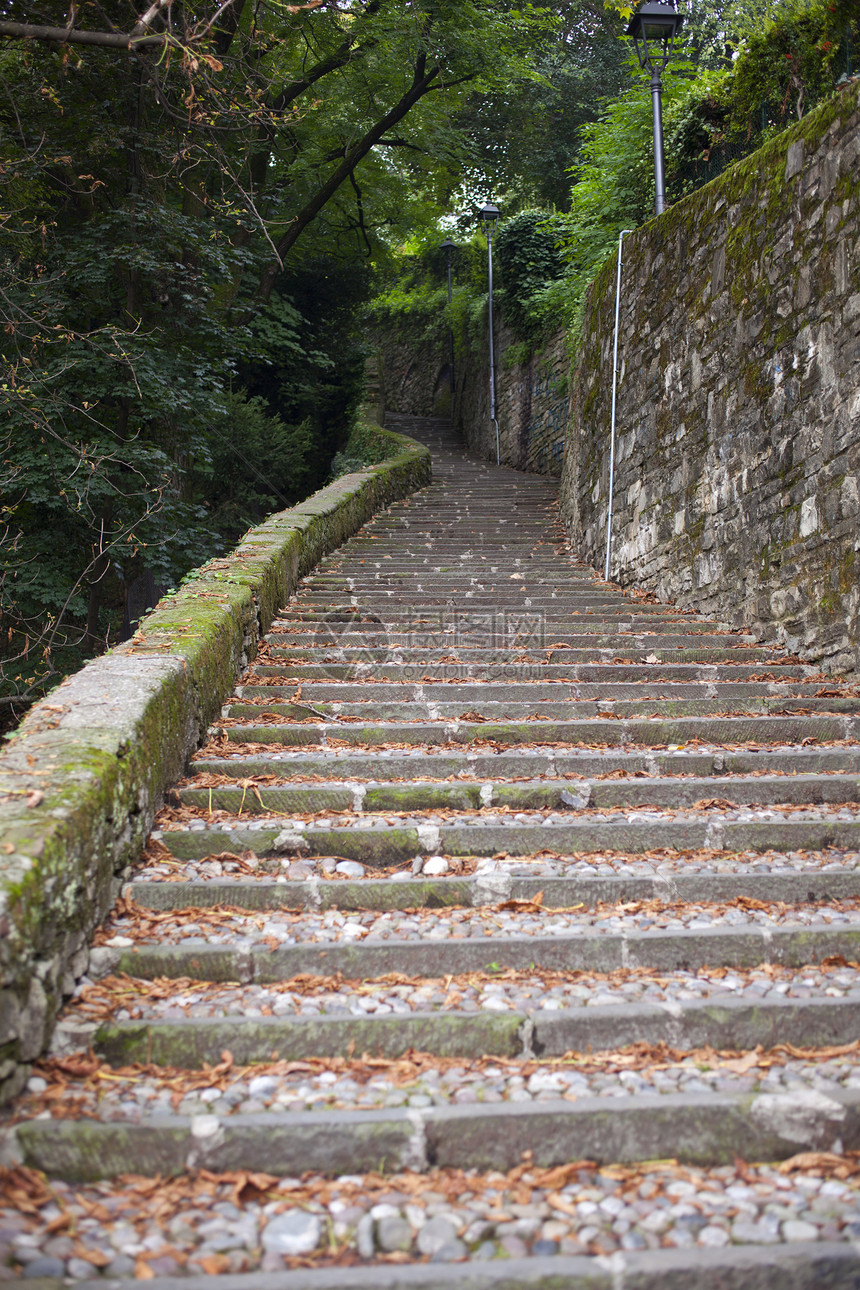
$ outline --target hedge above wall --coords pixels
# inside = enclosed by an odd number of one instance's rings
[[[633,234],[625,241],[621,312],[617,474],[614,493],[613,578],[784,641],[789,649],[833,669],[856,669],[860,660],[860,220],[860,79],[780,136]],[[602,566],[606,531],[612,340],[616,262],[607,262],[590,290],[563,471],[562,506],[565,523],[584,557]]]

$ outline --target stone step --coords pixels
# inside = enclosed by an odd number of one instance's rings
[[[676,809],[715,799],[738,805],[788,803],[810,804],[860,802],[860,778],[856,775],[799,775],[789,776],[736,777],[716,776],[709,781],[705,797],[700,780],[643,777],[624,780],[561,780],[511,784],[498,780],[470,783],[443,783],[415,780],[408,784],[371,785],[361,790],[344,782],[323,785],[263,784],[249,786],[182,787],[179,792],[181,802],[205,810],[243,811],[255,815],[288,811],[311,813],[317,811],[381,812],[443,809],[456,811],[506,806],[516,810],[613,807],[646,804]]]
[[[351,922],[355,935],[336,942],[332,939],[311,939],[336,926],[320,915],[296,945],[282,942],[297,927],[296,919],[273,911],[260,929],[252,915],[238,909],[222,927],[231,927],[243,948],[231,948],[225,937],[187,944],[192,933],[175,944],[138,942],[97,956],[100,965],[142,980],[188,978],[196,981],[258,983],[288,982],[301,974],[339,974],[351,980],[365,980],[390,973],[430,978],[470,973],[547,971],[567,973],[610,973],[623,968],[694,972],[703,967],[751,968],[770,963],[798,969],[836,956],[855,962],[860,950],[860,919],[834,927],[823,914],[816,922],[800,907],[788,925],[750,920],[741,926],[727,926],[716,916],[712,926],[639,931],[634,918],[620,919],[620,930],[601,930],[589,912],[568,918],[542,918],[563,929],[539,934],[518,933],[526,919],[494,920],[490,911],[465,909],[455,921],[426,914],[412,920],[427,931],[423,939],[386,939],[388,915],[368,914]],[[121,940],[123,930],[135,930],[122,919],[116,921]],[[491,939],[502,921],[505,926],[505,938]],[[460,938],[431,934],[448,932],[453,925]]]
[[[90,1034],[95,1052],[117,1067],[136,1062],[189,1069],[218,1065],[227,1050],[238,1065],[326,1057],[351,1057],[353,1053],[392,1059],[411,1051],[431,1053],[440,1058],[486,1056],[517,1058],[617,1050],[631,1044],[670,1042],[675,1048],[753,1049],[788,1044],[809,1048],[853,1043],[860,1020],[860,1004],[857,1000],[761,1001],[754,1003],[728,998],[715,1007],[711,1002],[683,1001],[671,1009],[639,1004],[592,1007],[544,1013],[488,1012],[464,1015],[448,1012],[414,1013],[408,1016],[287,1018],[234,1016],[163,1021],[126,1021],[103,1024]]]
[[[409,622],[403,631],[391,630],[377,624],[343,631],[341,621],[300,624],[294,631],[278,633],[270,642],[270,658],[301,657],[300,651],[312,646],[318,655],[340,648],[348,659],[354,650],[366,651],[368,656],[383,659],[387,653],[395,652],[410,661],[424,656],[429,662],[440,655],[466,655],[461,661],[524,661],[534,655],[537,662],[560,661],[628,664],[685,662],[740,663],[758,661],[762,672],[783,659],[768,648],[730,635],[703,641],[694,634],[619,631],[606,633],[575,630],[543,623],[526,610],[524,622],[494,623],[479,620],[473,625],[444,627],[422,621]]]
[[[697,631],[676,620],[660,621],[650,618],[638,622],[625,615],[614,620],[573,614],[562,605],[536,602],[529,597],[530,603],[503,602],[489,594],[487,600],[493,607],[487,610],[461,601],[457,608],[437,607],[427,603],[410,608],[382,602],[364,607],[347,617],[345,611],[297,609],[295,614],[281,617],[268,637],[273,645],[287,644],[300,636],[319,636],[325,631],[340,637],[386,635],[394,639],[424,632],[455,633],[459,636],[494,632],[501,638],[513,638],[517,632],[533,636],[540,634],[547,644],[566,644],[614,642],[620,638],[634,640],[648,637],[664,647],[687,643],[698,646],[757,645],[755,636],[738,632],[707,630],[704,626]]]
[[[596,681],[557,680],[490,682],[428,680],[417,684],[410,682],[382,682],[371,679],[359,682],[314,680],[302,681],[300,698],[310,703],[325,702],[433,701],[473,703],[510,701],[535,705],[546,699],[614,702],[646,698],[668,700],[728,700],[763,696],[808,699],[828,697],[838,700],[855,697],[847,687],[844,691],[797,678],[778,681],[670,681],[601,683]],[[271,684],[246,684],[237,686],[233,694],[240,699],[294,700],[298,681],[287,684],[276,683],[274,675]],[[821,695],[823,688],[833,692],[828,696]]]
[[[655,1048],[663,1059],[652,1067],[642,1059],[642,1044],[594,1054],[569,1054],[541,1059],[527,1057],[500,1062],[416,1054],[396,1068],[384,1060],[368,1066],[359,1055],[334,1065],[321,1057],[298,1063],[266,1063],[244,1067],[233,1064],[211,1077],[217,1082],[207,1089],[205,1077],[190,1071],[148,1069],[144,1074],[137,1067],[103,1068],[94,1081],[91,1061],[76,1070],[70,1062],[63,1067],[63,1077],[84,1118],[136,1124],[177,1116],[186,1120],[204,1115],[227,1119],[269,1111],[334,1113],[416,1107],[505,1106],[512,1108],[563,1100],[568,1104],[586,1099],[625,1099],[642,1095],[727,1094],[731,1096],[805,1094],[856,1097],[860,1070],[856,1053],[839,1046],[823,1053],[821,1049],[758,1049],[743,1062],[719,1050],[677,1050],[663,1044]],[[43,1101],[38,1088],[25,1098],[28,1112],[54,1100],[49,1092]],[[619,1067],[627,1078],[613,1080],[614,1067]]]
[[[659,615],[622,606],[614,607],[583,608],[580,600],[559,594],[539,594],[531,588],[515,594],[491,587],[477,594],[453,594],[440,602],[428,591],[408,597],[396,591],[380,591],[368,593],[346,592],[343,604],[333,606],[332,593],[303,596],[290,604],[271,626],[277,632],[293,624],[318,621],[333,622],[361,622],[365,618],[372,624],[374,615],[380,615],[393,625],[425,616],[436,622],[457,623],[472,613],[484,614],[488,609],[502,617],[506,612],[517,613],[541,610],[545,619],[554,623],[570,623],[582,630],[666,630],[672,628],[682,632],[705,632],[712,635],[742,637],[745,633],[720,629],[711,621],[666,613]]]
[[[860,747],[804,747],[779,746],[760,750],[715,750],[676,746],[672,749],[634,750],[524,747],[495,751],[455,749],[359,750],[341,747],[298,751],[263,752],[252,756],[242,753],[219,757],[197,754],[190,767],[199,774],[226,775],[238,779],[269,775],[328,780],[370,780],[380,783],[404,778],[425,781],[455,777],[461,780],[495,781],[509,776],[522,779],[567,777],[574,780],[599,776],[677,777],[702,776],[701,797],[711,797],[712,777],[750,773],[760,778],[772,773],[785,780],[794,775],[860,774]],[[221,741],[229,753],[229,741]]]
[[[523,623],[518,612],[512,621],[498,628],[492,623],[461,624],[450,628],[460,649],[471,641],[487,640],[487,645],[477,648],[502,648],[517,649],[516,633],[520,631],[531,649],[567,648],[572,649],[619,649],[622,644],[628,649],[638,650],[651,645],[656,649],[707,649],[709,645],[717,649],[756,648],[756,638],[729,632],[710,633],[683,631],[639,632],[618,627],[606,633],[595,627],[543,626],[530,611],[523,611]],[[385,622],[381,619],[344,622],[321,613],[317,618],[308,613],[295,620],[294,626],[269,633],[269,640],[275,648],[314,641],[319,649],[329,642],[353,649],[369,644],[382,650],[385,640],[391,646],[408,645],[418,637],[427,636],[428,649],[437,649],[437,637],[445,633],[440,623],[431,616],[405,615],[402,627],[391,614]],[[543,638],[535,641],[536,634]]]
[[[806,668],[770,661],[765,668],[761,662],[709,664],[705,663],[624,663],[558,662],[559,658],[566,658],[566,651],[552,651],[552,661],[532,664],[504,663],[482,667],[468,663],[419,662],[411,664],[393,663],[375,664],[371,673],[367,664],[316,664],[300,661],[277,665],[258,661],[247,673],[249,681],[259,677],[278,677],[296,684],[303,679],[352,680],[356,674],[366,675],[368,680],[387,680],[403,684],[421,682],[484,684],[546,684],[587,682],[606,687],[622,683],[659,684],[674,682],[706,683],[743,682],[764,677],[783,684],[804,680]]]
[[[317,701],[278,702],[274,696],[267,702],[262,696],[255,702],[230,702],[221,710],[224,718],[252,721],[268,713],[290,720],[303,721],[311,714],[332,723],[356,719],[367,722],[466,721],[500,722],[556,719],[561,720],[580,720],[610,715],[619,718],[641,717],[654,718],[725,715],[728,709],[731,715],[860,712],[860,697],[818,698],[782,696],[727,697],[719,693],[712,697],[683,699],[655,697],[636,699],[570,699],[546,697],[524,701],[497,701],[473,698],[468,708],[469,700],[446,701],[436,697],[415,701],[399,699],[390,701],[339,702]]]
[[[389,1171],[441,1169],[511,1170],[519,1165],[526,1150],[534,1167],[549,1168],[585,1158],[599,1165],[671,1157],[685,1164],[731,1165],[737,1157],[777,1161],[796,1155],[799,1147],[860,1149],[860,1088],[835,1097],[765,1094],[754,1098],[716,1094],[641,1094],[608,1105],[606,1099],[593,1098],[528,1105],[452,1106],[375,1111],[267,1112],[253,1115],[166,1117],[140,1123],[36,1121],[18,1127],[17,1136],[26,1165],[56,1178],[90,1182],[127,1174],[130,1159],[144,1174],[168,1176],[194,1167],[222,1173],[242,1169],[296,1177],[310,1170],[328,1177],[373,1171],[383,1158]]]
[[[289,606],[327,602],[331,607],[333,599],[342,596],[349,605],[351,596],[375,596],[392,592],[410,599],[429,590],[461,600],[463,594],[494,590],[517,593],[517,584],[523,584],[523,595],[534,591],[553,599],[599,601],[603,612],[658,618],[670,617],[693,623],[714,622],[705,616],[664,603],[635,599],[591,579],[571,576],[571,570],[561,565],[555,568],[533,562],[492,566],[482,563],[479,567],[448,569],[419,559],[393,568],[390,560],[373,563],[350,564],[323,574],[311,575],[301,580],[289,601]]]
[[[157,864],[123,887],[123,894],[142,908],[159,910],[199,908],[221,905],[243,909],[283,909],[400,911],[406,905],[410,908],[478,907],[507,900],[536,901],[546,910],[579,906],[591,908],[598,904],[669,899],[704,903],[745,900],[792,903],[836,901],[860,897],[860,867],[850,868],[836,860],[823,868],[778,867],[778,872],[674,872],[666,865],[667,872],[637,874],[635,857],[629,857],[625,872],[600,875],[526,877],[500,870],[475,876],[431,878],[421,874],[367,880],[285,879],[261,875],[250,880],[233,877],[182,880],[174,869],[169,883],[146,875],[158,870]],[[627,858],[614,857],[616,865]]]
[[[252,853],[257,856],[306,854],[351,859],[370,866],[387,868],[410,863],[416,857],[438,853],[453,857],[530,856],[545,850],[566,855],[608,851],[643,853],[663,847],[686,850],[704,848],[738,850],[807,850],[834,847],[855,850],[860,846],[860,813],[851,820],[812,812],[807,817],[727,819],[717,810],[706,818],[677,813],[666,819],[634,820],[623,817],[603,822],[573,819],[568,822],[545,821],[538,816],[530,824],[513,821],[488,822],[458,813],[456,822],[426,824],[409,816],[394,824],[370,815],[354,826],[299,821],[294,817],[262,817],[246,823],[238,818],[188,829],[168,828],[159,836],[173,855],[180,859],[200,859],[211,855]]]
[[[358,648],[332,646],[330,661],[319,647],[273,645],[268,652],[271,659],[282,659],[291,668],[293,663],[329,661],[373,664],[374,669],[390,662],[421,662],[425,674],[435,660],[471,665],[481,668],[529,664],[540,668],[546,660],[547,648],[530,646],[519,648],[440,644],[433,648],[392,647],[386,648],[375,645]],[[761,667],[770,667],[772,661],[767,649],[744,646],[712,648],[654,646],[645,636],[641,645],[622,640],[617,648],[608,646],[576,647],[568,645],[551,653],[555,658],[562,654],[566,663],[583,663],[646,662],[651,655],[656,663],[725,662],[758,662]],[[639,654],[639,659],[631,659],[630,654]]]
[[[622,1271],[627,1286],[640,1290],[674,1290],[695,1284],[698,1290],[724,1290],[728,1287],[751,1290],[855,1290],[860,1272],[860,1256],[849,1240],[807,1241],[772,1244],[780,1239],[768,1226],[749,1224],[752,1234],[760,1230],[762,1245],[751,1242],[714,1248],[682,1248],[648,1249],[603,1256],[554,1254],[468,1260],[468,1281],[461,1265],[463,1242],[438,1247],[453,1251],[454,1263],[437,1262],[438,1255],[429,1262],[377,1262],[350,1266],[326,1265],[325,1255],[316,1267],[275,1272],[222,1273],[218,1279],[224,1290],[460,1290],[535,1290],[539,1287],[563,1286],[572,1290],[620,1290]],[[186,1270],[180,1281],[187,1290],[212,1290],[212,1274]],[[177,1290],[177,1277],[151,1275],[150,1290]],[[111,1277],[113,1290],[139,1290],[139,1280]],[[59,1277],[36,1284],[36,1290],[59,1290],[62,1283]],[[104,1278],[76,1282],[82,1290],[96,1290],[104,1285]],[[709,1216],[720,1221],[721,1211],[715,1206],[701,1210],[707,1227]],[[369,1215],[370,1255],[373,1260],[373,1234],[379,1226]],[[614,1248],[611,1237],[595,1244],[599,1249]],[[311,1239],[321,1230],[317,1219]],[[417,1244],[413,1258],[421,1259]],[[737,1185],[744,1186],[739,1173]],[[199,1261],[188,1266],[198,1269]]]
[[[533,744],[637,745],[645,747],[686,744],[693,740],[717,744],[772,743],[786,745],[811,740],[826,743],[843,740],[855,743],[860,735],[860,720],[852,715],[798,715],[680,717],[674,719],[618,718],[529,721],[448,721],[352,723],[325,722],[309,716],[302,724],[276,718],[265,724],[232,724],[220,727],[230,742],[304,745],[323,744],[332,738],[354,745],[370,746],[392,744],[421,746],[452,743],[464,745],[486,740],[500,745]]]

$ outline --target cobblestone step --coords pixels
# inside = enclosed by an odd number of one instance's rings
[[[754,661],[767,662],[771,656],[766,649],[747,645],[705,648],[698,645],[695,636],[684,638],[691,646],[663,644],[647,636],[629,637],[620,634],[614,638],[600,638],[597,643],[565,644],[563,650],[554,651],[571,662],[615,662],[621,654],[629,661],[674,662]],[[397,644],[381,646],[373,642],[357,645],[336,645],[339,660],[363,662],[386,662],[390,656],[400,656],[403,661],[423,660],[432,661],[435,656],[454,657],[454,661],[477,664],[530,662],[539,663],[546,661],[546,647],[525,642],[521,648],[505,645],[494,647],[466,642],[455,646],[434,637],[423,645]],[[283,659],[286,663],[326,658],[317,642],[311,649],[307,641],[300,643],[297,637],[296,643],[287,645],[272,644],[268,654],[274,659]],[[640,654],[640,659],[629,659],[629,654]]]
[[[530,666],[514,662],[478,664],[429,662],[410,664],[387,663],[370,668],[360,664],[355,667],[355,676],[401,683],[431,681],[439,683],[557,683],[586,681],[608,686],[617,682],[658,683],[691,680],[710,682],[767,676],[787,681],[805,676],[805,669],[769,659],[764,669],[761,663],[701,663],[659,664],[598,662],[552,661],[567,655],[559,650],[546,662],[546,650],[544,662]],[[274,677],[294,679],[355,680],[350,664],[313,664],[299,660],[289,666],[256,663],[247,678]]]
[[[711,698],[670,699],[657,697],[637,699],[587,700],[543,698],[524,702],[472,699],[472,707],[465,709],[463,700],[448,702],[436,697],[420,701],[316,702],[300,700],[294,703],[261,700],[253,703],[239,701],[228,704],[222,709],[225,718],[253,720],[264,713],[295,720],[306,720],[309,713],[333,721],[352,719],[386,722],[481,720],[491,722],[529,718],[575,720],[609,715],[617,718],[644,717],[706,716],[731,709],[732,715],[855,712],[860,711],[860,700],[854,697],[842,699],[781,696],[724,697],[719,694]]]
[[[399,779],[421,780],[454,778],[484,782],[506,776],[514,780],[564,777],[575,780],[597,776],[701,777],[752,774],[763,778],[772,773],[779,776],[860,773],[860,747],[779,745],[756,749],[676,745],[670,748],[639,749],[619,748],[588,749],[560,746],[482,750],[447,747],[443,752],[432,748],[375,749],[366,753],[352,748],[259,750],[253,754],[231,751],[229,741],[218,740],[227,755],[198,755],[190,765],[196,773],[226,774],[238,778],[270,774],[316,780],[365,779],[376,783]]]
[[[638,876],[636,856],[612,855],[619,873],[570,877],[522,877],[503,872],[456,878],[401,874],[395,879],[357,880],[295,879],[262,875],[251,880],[243,879],[239,872],[222,877],[185,876],[174,866],[159,873],[158,864],[125,887],[126,895],[144,909],[188,909],[221,905],[262,910],[277,909],[399,910],[407,900],[411,908],[481,907],[490,896],[498,900],[540,901],[545,909],[636,901],[673,899],[707,903],[743,899],[792,903],[834,901],[860,896],[860,862],[851,870],[844,862],[834,861],[819,868],[787,866],[773,873],[740,872],[727,860],[711,862],[716,869],[723,865],[730,871],[683,873],[683,860],[673,872],[672,862],[660,862],[663,872]],[[410,883],[405,893],[403,881]]]
[[[411,1051],[431,1053],[440,1058],[560,1056],[568,1052],[616,1051],[637,1043],[658,1044],[667,1040],[676,1048],[751,1049],[789,1044],[809,1048],[850,1044],[856,1036],[860,1005],[859,1000],[771,1001],[728,999],[718,1002],[685,1001],[668,1007],[643,1004],[623,1004],[547,1012],[415,1012],[402,1016],[247,1017],[238,1011],[218,1017],[188,1017],[181,1020],[120,1021],[79,1028],[78,1035],[93,1045],[96,1052],[118,1067],[139,1063],[186,1069],[215,1068],[227,1050],[238,1065],[321,1058],[349,1058],[355,1053],[375,1058],[396,1059]]]
[[[358,746],[459,744],[468,745],[483,742],[505,745],[564,744],[594,746],[659,747],[697,742],[727,745],[751,743],[800,744],[805,740],[826,743],[845,741],[860,746],[860,719],[850,715],[765,715],[729,717],[680,717],[672,720],[619,718],[609,715],[596,719],[498,721],[451,720],[357,722],[353,723],[324,722],[309,716],[301,723],[275,719],[266,724],[232,724],[220,727],[226,740],[239,743],[278,743],[297,745],[329,745],[332,739]]]
[[[622,818],[597,824],[586,819],[563,823],[539,819],[533,824],[504,821],[496,824],[474,820],[445,824],[424,824],[407,820],[395,824],[370,815],[357,826],[330,827],[326,822],[303,822],[287,816],[209,825],[200,819],[196,828],[164,830],[157,836],[178,859],[199,859],[211,855],[252,853],[257,857],[283,854],[340,857],[379,867],[397,866],[437,852],[451,857],[530,856],[545,850],[558,854],[613,851],[646,853],[664,847],[685,850],[707,848],[744,851],[749,849],[814,850],[835,846],[855,850],[860,846],[860,818],[777,818],[724,821],[716,811],[708,818],[687,818],[677,811],[669,818],[644,822]]]
[[[611,698],[607,698],[606,682],[572,680],[508,682],[446,681],[432,679],[422,683],[363,681],[354,683],[314,680],[302,681],[302,696],[308,703],[327,702],[438,700],[468,704],[476,702],[511,702],[535,704],[548,697],[554,699],[599,700],[608,704],[645,697],[656,698],[727,700],[735,698],[786,696],[793,698],[821,698],[822,683],[799,680],[746,682],[662,681],[658,679],[613,683]],[[235,687],[237,698],[264,698],[275,702],[295,696],[296,684],[273,684],[252,683]],[[843,696],[831,695],[831,701]],[[648,695],[653,688],[659,693]]]
[[[339,924],[306,912],[300,928],[294,918],[272,911],[260,930],[239,910],[217,938],[190,931],[179,941],[147,945],[144,941],[99,956],[102,964],[139,978],[187,978],[202,981],[289,981],[305,971],[315,974],[335,973],[358,980],[390,973],[431,977],[474,972],[539,969],[563,972],[608,972],[631,967],[670,971],[717,967],[746,968],[770,963],[796,968],[838,956],[854,962],[860,949],[860,921],[838,926],[822,911],[787,913],[782,925],[760,925],[752,918],[744,925],[727,926],[704,910],[693,926],[642,931],[633,917],[596,924],[589,914],[542,919],[549,927],[545,933],[517,928],[517,920],[486,917],[468,907],[457,921],[423,912],[414,921],[424,925],[400,936],[384,925],[389,914],[356,916]],[[127,940],[120,922],[118,940]],[[188,927],[194,929],[194,915],[188,915]],[[231,937],[242,948],[230,949]]]

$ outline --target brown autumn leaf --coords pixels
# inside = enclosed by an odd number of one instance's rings
[[[542,908],[544,897],[544,891],[539,891],[532,899],[510,899],[494,907],[497,911],[536,912],[543,912]]]
[[[779,1173],[788,1174],[799,1171],[832,1174],[842,1179],[860,1174],[860,1160],[856,1151],[844,1155],[823,1151],[808,1151],[799,1153],[782,1162],[779,1166]]]
[[[579,1217],[579,1212],[576,1203],[562,1196],[557,1191],[549,1193],[546,1198],[546,1203],[553,1209],[572,1217]]]
[[[78,1241],[74,1246],[74,1252],[75,1256],[97,1268],[106,1267],[111,1261],[111,1256],[98,1249],[90,1249]]]
[[[750,1070],[759,1065],[762,1058],[760,1046],[756,1051],[739,1058],[727,1058],[720,1061],[720,1068],[738,1075],[744,1075]]]

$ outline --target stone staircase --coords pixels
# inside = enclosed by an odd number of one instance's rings
[[[219,1275],[225,1289],[359,1287],[558,1288],[828,1288],[860,1286],[860,700],[856,690],[738,632],[611,586],[571,554],[558,523],[553,482],[466,459],[443,422],[405,418],[395,427],[427,441],[434,452],[434,484],[378,517],[307,577],[174,793],[91,956],[89,974],[59,1021],[54,1049],[8,1116],[0,1210],[0,1279],[172,1285]]]

